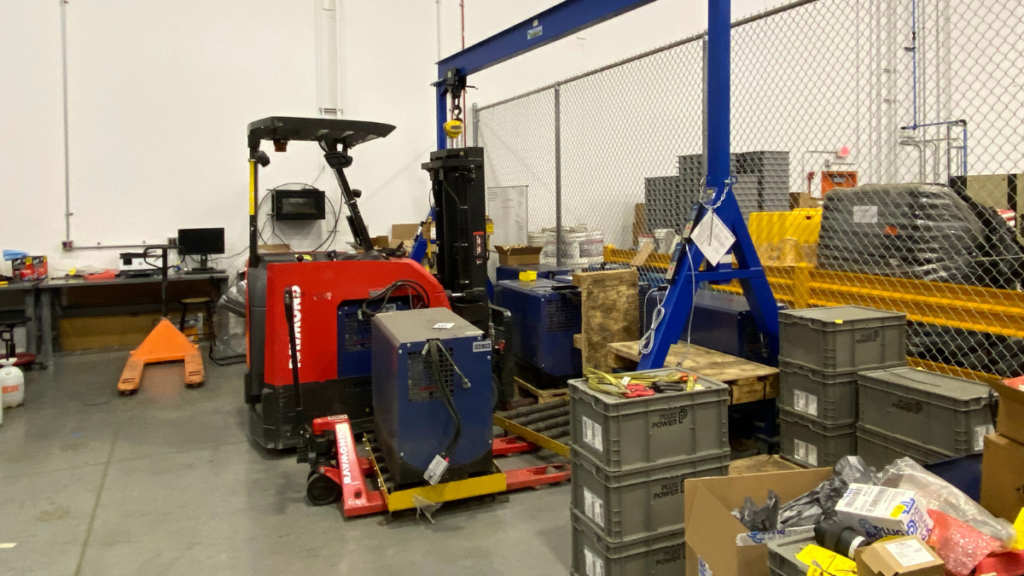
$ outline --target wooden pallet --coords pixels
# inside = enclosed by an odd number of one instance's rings
[[[674,344],[666,356],[665,367],[679,367],[680,360],[686,359],[681,368],[729,385],[730,389],[730,404],[737,404],[779,397],[779,373],[778,369],[691,344],[687,355],[687,344]],[[621,342],[607,345],[607,364],[614,369],[634,370],[640,358],[638,342]]]
[[[543,403],[555,401],[559,401],[568,397],[568,388],[539,389],[517,377],[513,379],[516,387],[517,397],[524,398],[536,398],[538,403]]]

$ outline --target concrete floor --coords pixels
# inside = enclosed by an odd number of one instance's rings
[[[507,500],[445,505],[434,515],[435,524],[407,513],[386,524],[378,516],[345,521],[336,506],[312,507],[304,499],[305,469],[289,454],[269,455],[248,440],[241,385],[244,366],[218,367],[207,361],[207,386],[196,390],[183,389],[181,363],[148,367],[141,392],[133,397],[117,397],[114,388],[127,355],[126,351],[61,356],[50,370],[27,372],[27,405],[5,411],[0,433],[0,574],[89,575],[326,574],[567,575],[570,556],[569,485],[512,493]],[[501,461],[504,467],[530,464],[521,458]]]

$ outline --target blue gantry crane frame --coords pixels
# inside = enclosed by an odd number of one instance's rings
[[[671,345],[679,340],[693,312],[694,295],[700,283],[739,280],[757,326],[767,344],[770,358],[777,358],[779,341],[778,311],[774,297],[731,188],[730,158],[730,62],[731,0],[708,0],[707,62],[705,103],[707,123],[706,154],[707,158],[706,197],[696,212],[695,223],[714,212],[736,237],[732,249],[735,267],[722,269],[705,265],[705,256],[692,240],[686,239],[674,256],[674,273],[663,305],[664,314],[657,326],[649,350],[641,355],[639,369],[661,368]],[[453,75],[465,77],[650,3],[655,0],[566,0],[542,12],[438,62],[438,79],[436,83],[437,145],[440,150],[448,145],[443,126],[448,119],[447,80]]]

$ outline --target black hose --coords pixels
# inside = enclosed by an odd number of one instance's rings
[[[403,279],[395,282],[385,288],[379,293],[371,297],[364,301],[360,309],[363,316],[368,317],[372,317],[381,312],[387,304],[393,292],[402,287],[409,288],[412,293],[410,296],[410,309],[416,308],[413,304],[412,299],[413,295],[419,296],[422,301],[422,307],[430,307],[431,303],[429,294],[425,288],[419,283],[413,280],[407,280]],[[368,307],[368,303],[380,301],[382,302],[374,311]]]
[[[289,342],[291,357],[291,367],[296,405],[296,411],[301,414],[302,408],[299,373],[299,358],[297,352],[297,342],[294,321],[294,306],[293,302],[292,287],[286,287],[284,297],[284,307],[288,329]]]
[[[461,436],[461,419],[457,411],[452,397],[452,393],[445,385],[441,376],[440,365],[440,356],[438,353],[438,347],[443,345],[436,340],[430,340],[430,351],[432,367],[436,383],[439,389],[443,402],[454,420],[454,432],[444,451],[440,454],[442,458],[447,459],[453,452]]]

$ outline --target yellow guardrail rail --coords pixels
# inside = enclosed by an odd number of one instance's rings
[[[858,305],[905,313],[909,321],[1024,339],[1024,292],[901,278],[820,270],[815,264],[817,229],[820,225],[820,209],[788,212],[752,214],[750,228],[776,299],[793,308],[847,305]],[[912,365],[984,382],[999,381],[999,376],[911,358]],[[605,262],[631,263],[637,251],[605,246]],[[651,254],[643,264],[647,268],[667,269],[669,256],[665,254]],[[743,293],[737,280],[727,285],[716,285],[714,289],[736,294]],[[788,228],[786,238],[781,233]]]

